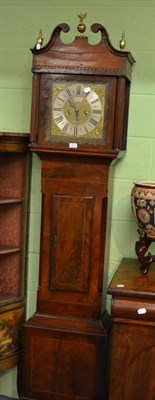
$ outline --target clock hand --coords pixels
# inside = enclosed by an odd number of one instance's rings
[[[70,100],[69,98],[68,101],[71,107],[75,109],[76,109],[75,102]]]
[[[76,108],[76,105],[74,101],[75,100],[71,101],[69,98],[68,101],[71,107],[74,108],[76,116],[76,121],[78,124],[78,118],[79,110],[80,109]]]
[[[75,108],[75,105],[72,101],[68,100],[71,107],[74,108]]]
[[[76,117],[76,122],[78,123],[79,109],[75,109]]]
[[[79,109],[77,109],[74,101],[71,101],[70,99],[68,100],[71,107],[74,108],[76,113],[79,112]]]

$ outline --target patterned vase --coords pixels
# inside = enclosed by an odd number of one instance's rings
[[[153,241],[155,241],[155,182],[135,182],[131,194],[131,203],[132,209],[138,225],[140,234],[144,235],[144,234]]]
[[[131,192],[131,206],[139,228],[138,231],[139,235],[139,239],[135,245],[135,250],[141,265],[141,270],[143,274],[147,274],[150,266],[152,262],[155,262],[155,255],[152,255],[148,250],[152,242],[155,242],[155,182],[135,182],[133,188]]]

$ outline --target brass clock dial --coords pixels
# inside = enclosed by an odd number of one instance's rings
[[[51,135],[55,135],[63,137],[73,137],[76,139],[85,137],[90,138],[103,138],[104,117],[105,97],[105,85],[97,84],[77,83],[72,83],[68,84],[64,83],[53,83],[52,104],[52,112]]]

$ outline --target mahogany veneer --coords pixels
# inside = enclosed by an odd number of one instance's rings
[[[111,347],[109,400],[140,400],[153,400],[155,395],[155,382],[154,378],[155,356],[155,270],[152,268],[147,276],[142,275],[140,269],[138,260],[132,259],[123,259],[108,288],[108,293],[112,295],[112,309],[111,307],[113,325],[112,332],[112,345]]]

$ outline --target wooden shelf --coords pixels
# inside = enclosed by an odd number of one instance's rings
[[[6,308],[9,305],[13,304],[17,302],[18,302],[23,299],[23,296],[14,295],[10,293],[0,293],[0,309],[5,306]]]
[[[22,201],[22,199],[18,198],[3,197],[0,197],[0,205],[11,204],[21,203]]]
[[[18,133],[12,132],[0,132],[0,151],[3,152],[3,151],[6,152],[27,152],[29,140],[29,134],[27,134],[16,132]]]
[[[16,246],[18,247],[14,246],[0,246],[0,255],[2,255],[6,254],[19,252],[21,250],[20,247]]]

